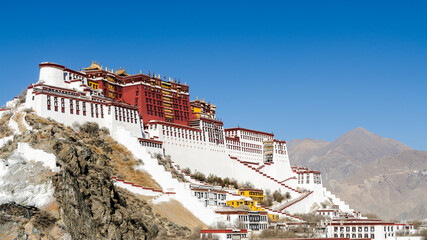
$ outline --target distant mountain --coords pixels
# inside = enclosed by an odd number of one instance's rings
[[[310,138],[306,138],[301,140],[297,139],[289,141],[287,141],[287,145],[290,156],[292,159],[292,163],[295,165],[302,165],[301,161],[304,159],[309,159],[312,155],[313,157],[313,152],[328,145],[329,143],[328,141],[312,139]]]
[[[288,149],[292,165],[305,165],[312,169],[321,170],[324,181],[324,185],[352,207],[365,213],[375,213],[385,219],[422,219],[427,218],[427,152],[414,150],[404,144],[392,139],[383,138],[362,128],[357,128],[344,134],[334,141],[328,144],[322,140],[305,139],[294,141],[289,141]]]
[[[322,140],[300,140],[300,144],[291,143],[289,148],[290,160],[292,164],[307,166],[322,171],[324,179],[343,179],[349,176],[366,164],[374,161],[379,158],[391,156],[395,155],[403,151],[412,149],[404,144],[392,139],[385,138],[370,132],[360,127],[347,132],[329,144]],[[313,143],[313,145],[303,144],[308,141]]]

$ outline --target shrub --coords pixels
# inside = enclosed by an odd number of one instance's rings
[[[321,215],[318,215],[313,213],[309,213],[307,214],[295,214],[295,216],[299,217],[304,221],[314,223],[320,223],[321,221],[326,219],[326,217]]]
[[[97,123],[93,122],[87,122],[82,125],[81,125],[79,129],[80,131],[81,132],[91,136],[99,136],[99,125]]]
[[[188,168],[186,168],[181,171],[185,174],[191,175],[191,170]]]
[[[281,203],[284,198],[280,191],[276,190],[273,192],[273,200],[277,202]]]
[[[206,177],[203,173],[195,171],[191,176],[193,178],[203,182],[206,180]]]
[[[241,183],[240,188],[249,189],[254,189],[255,188],[253,184],[250,182],[246,182],[242,184]]]
[[[265,197],[263,202],[261,204],[267,207],[268,207],[272,206],[273,202],[271,198],[269,198]]]
[[[12,135],[13,131],[8,125],[8,123],[11,117],[12,117],[12,113],[6,113],[0,120],[0,138],[6,137]]]
[[[212,185],[216,185],[223,186],[223,180],[219,177],[213,174],[209,174],[208,179],[207,177],[206,182],[212,184]]]
[[[104,127],[103,126],[100,130],[101,133],[105,135],[110,135],[110,132],[108,128]]]

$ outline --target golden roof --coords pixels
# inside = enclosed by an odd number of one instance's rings
[[[116,70],[115,74],[119,76],[127,76],[130,75],[126,73],[125,68],[121,69],[121,66],[119,70]]]
[[[92,61],[92,63],[88,68],[84,68],[84,70],[102,70],[102,68],[99,64],[99,63]]]

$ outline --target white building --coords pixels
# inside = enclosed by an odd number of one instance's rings
[[[389,222],[385,222],[378,220],[359,219],[357,220],[334,220],[331,222],[327,223],[325,233],[326,237],[335,238],[367,239],[369,238],[373,240],[392,240],[396,239],[396,235],[402,227],[400,224],[393,223]],[[413,226],[408,225],[408,227],[413,229]]]
[[[248,231],[245,229],[208,229],[204,230],[200,230],[200,239],[214,239],[221,240],[238,239],[242,240],[244,239],[248,239]]]
[[[198,198],[200,201],[204,202],[205,206],[216,206],[225,207],[227,202],[227,191],[223,191],[221,187],[219,186],[212,186],[194,185],[190,185],[191,190],[194,197]]]
[[[106,127],[112,132],[118,128],[124,128],[133,134],[133,136],[141,138],[143,136],[141,128],[142,122],[137,108],[128,104],[115,101],[109,98],[105,97],[95,89],[93,89],[87,85],[87,80],[84,73],[74,71],[58,64],[50,63],[41,63],[39,81],[35,84],[30,85],[27,91],[25,107],[33,109],[39,116],[52,119],[59,122],[70,126],[75,123],[82,124],[88,122],[95,122],[101,127]]]
[[[253,231],[258,231],[262,230],[267,229],[269,225],[268,220],[268,216],[267,212],[261,211],[249,211],[241,209],[233,209],[221,209],[214,211],[217,215],[217,222],[221,222],[226,224],[228,226],[237,228],[246,229]]]

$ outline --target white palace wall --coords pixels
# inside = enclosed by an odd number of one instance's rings
[[[229,157],[225,145],[223,145],[201,141],[185,139],[179,137],[167,136],[163,136],[162,131],[163,125],[157,123],[156,127],[150,128],[148,130],[149,136],[157,139],[163,142],[163,146],[165,150],[165,155],[170,155],[173,161],[180,166],[181,169],[185,168],[189,168],[192,172],[197,171],[204,173],[207,176],[213,174],[222,178],[234,178],[242,183],[247,182],[251,182],[258,188],[276,190],[280,190],[283,192],[290,192],[292,197],[296,197],[300,195],[299,193],[286,189],[278,183],[258,173],[236,160]],[[288,174],[292,170],[286,170],[286,164],[282,164],[278,163],[278,165],[271,165],[271,171],[281,172],[281,170],[274,170],[274,168],[284,168],[282,172],[284,174],[279,179],[283,180],[287,178],[286,174]]]
[[[87,122],[95,122],[101,127],[106,127],[112,132],[116,130],[117,128],[122,127],[132,133],[133,137],[142,137],[141,122],[137,111],[133,112],[135,117],[132,122],[123,117],[116,120],[115,111],[120,111],[121,114],[125,108],[118,106],[111,105],[107,106],[107,103],[93,101],[88,98],[75,98],[72,96],[50,95],[36,92],[33,88],[28,88],[26,99],[25,108],[32,108],[40,117],[49,118],[67,125],[71,127],[73,123],[83,124]],[[73,113],[70,112],[70,101],[73,101]],[[86,115],[83,115],[83,102],[86,106]],[[55,111],[55,96],[57,99],[57,111]],[[79,103],[79,114],[77,114],[77,104],[76,99]],[[50,110],[48,110],[48,99],[50,96]],[[64,102],[64,112],[62,112],[62,98]],[[91,106],[94,106],[94,113],[92,117]],[[97,109],[98,114],[95,113]]]

